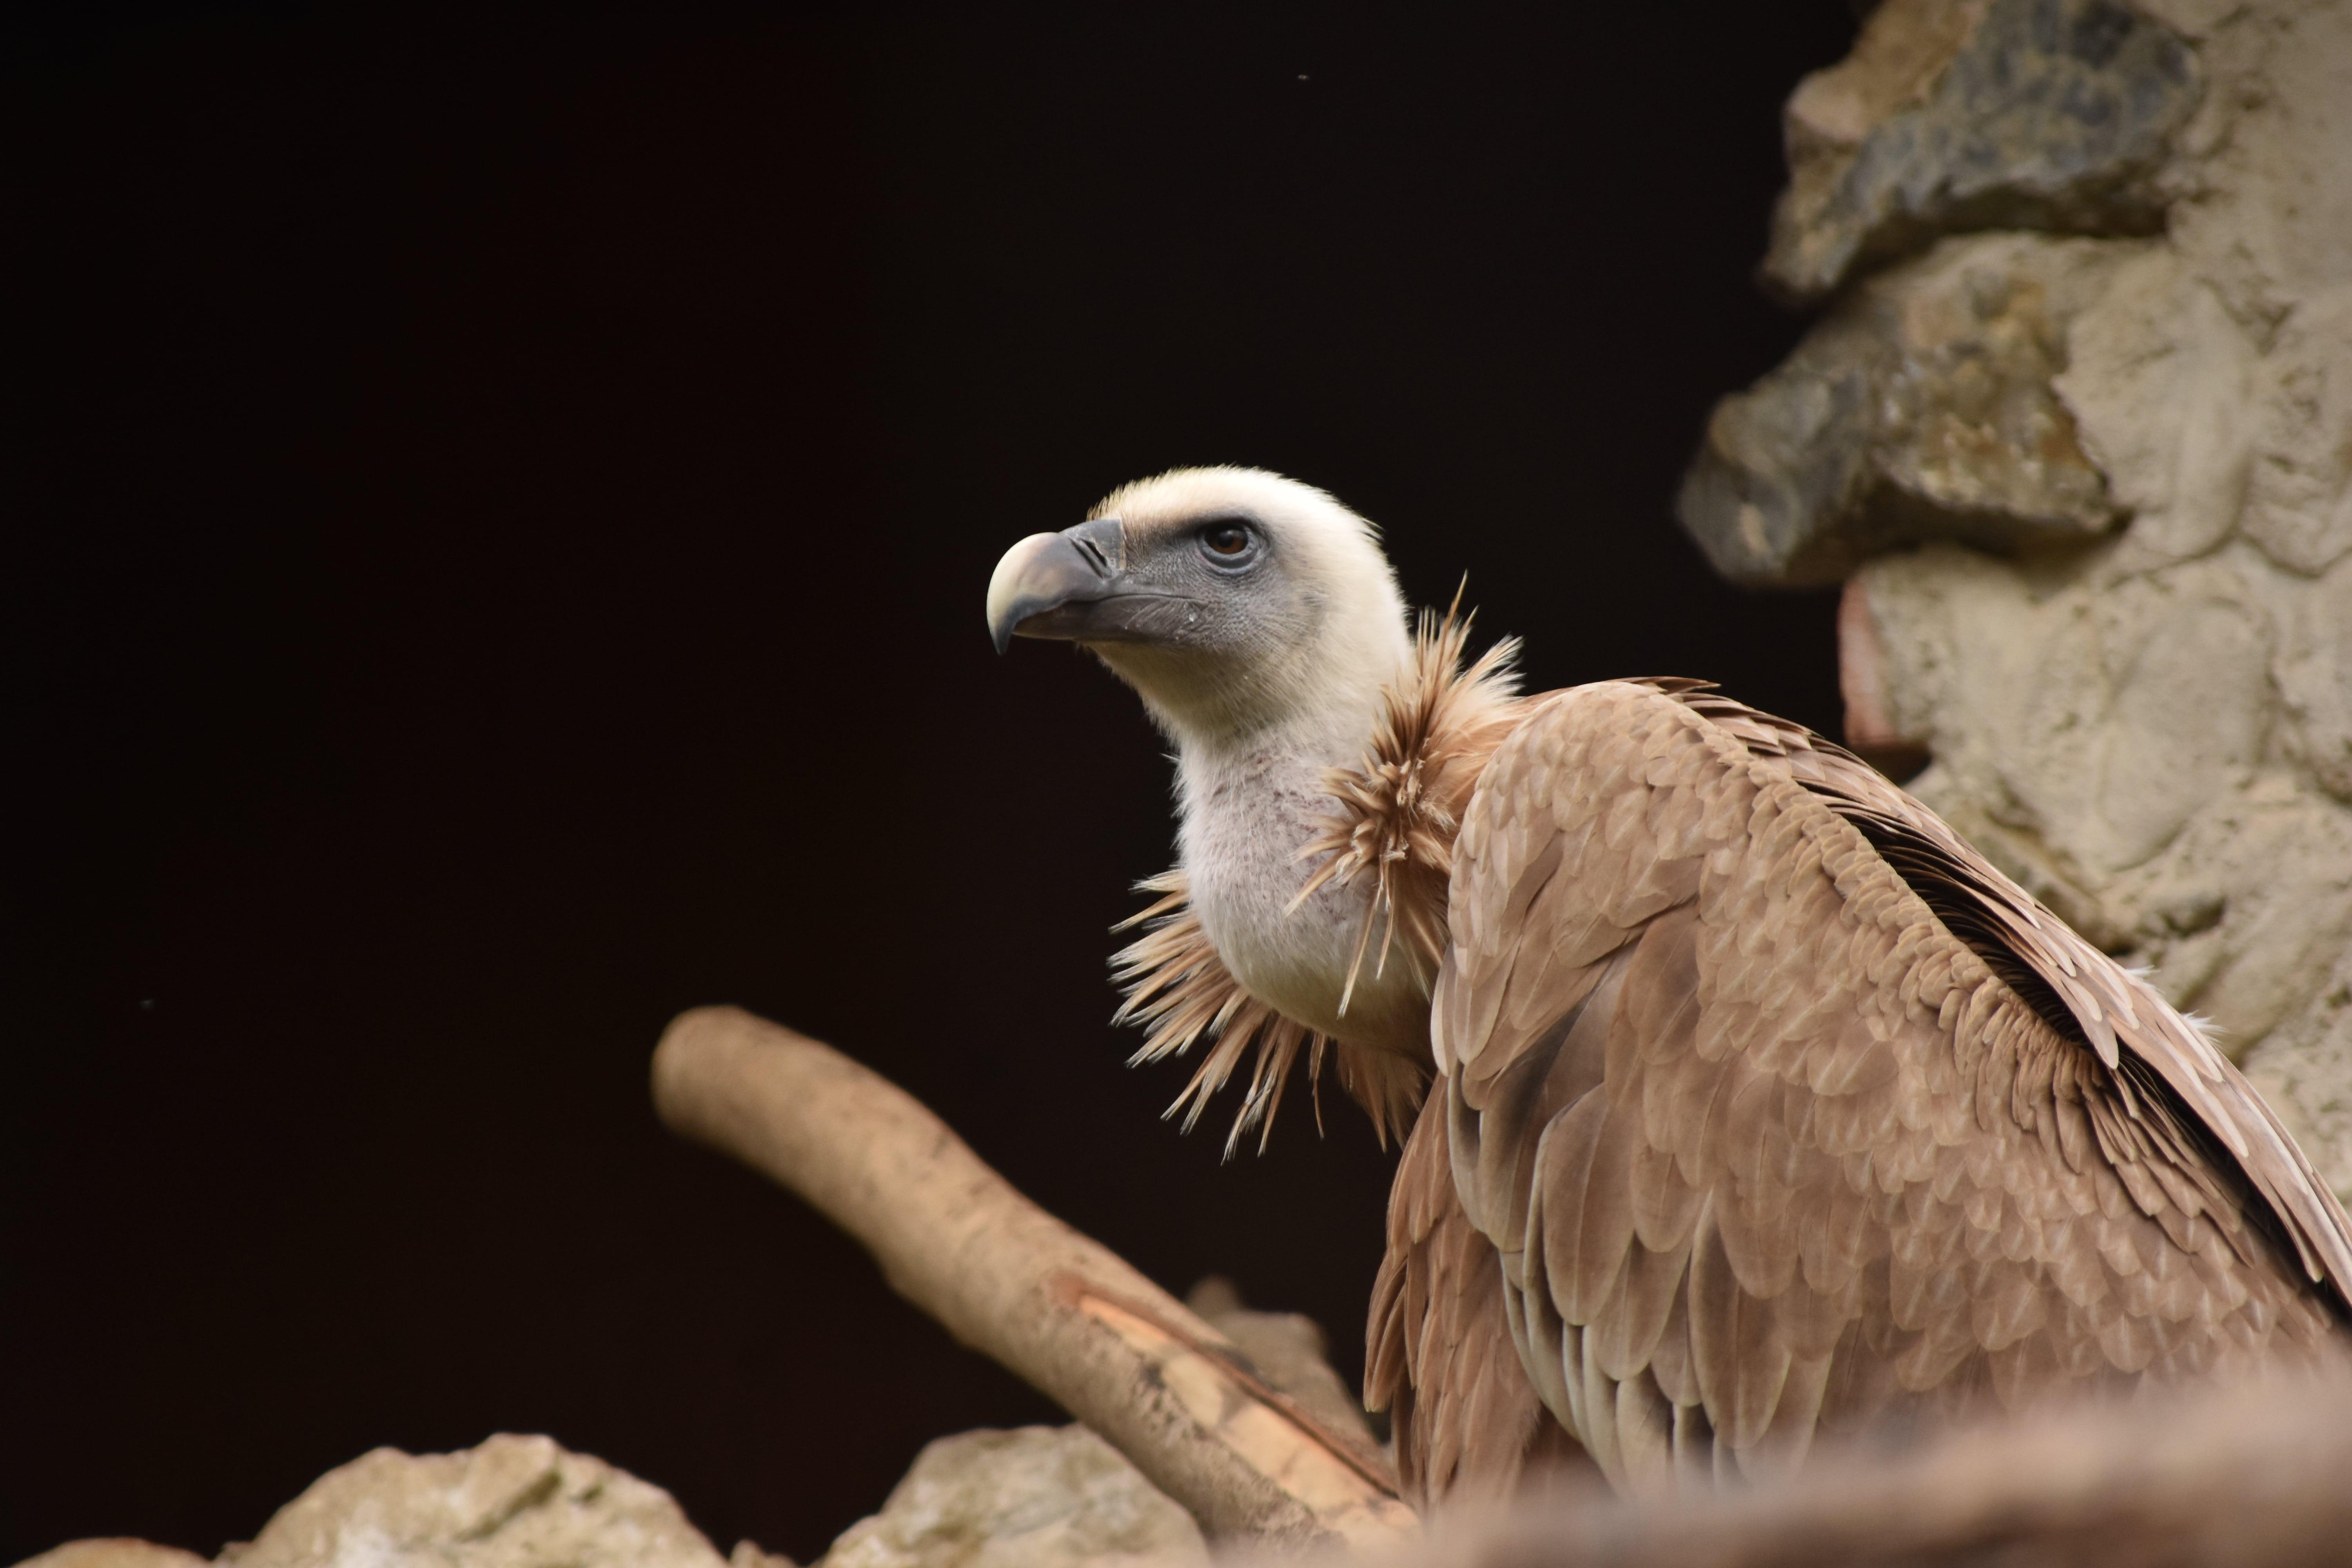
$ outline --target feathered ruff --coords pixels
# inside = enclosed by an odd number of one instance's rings
[[[1344,1017],[1377,926],[1382,933],[1372,973],[1381,976],[1402,933],[1404,956],[1424,991],[1432,984],[1447,940],[1446,912],[1454,846],[1467,803],[1493,752],[1525,718],[1532,704],[1517,690],[1517,638],[1504,638],[1466,667],[1462,663],[1474,617],[1461,614],[1459,593],[1441,622],[1425,608],[1420,615],[1411,673],[1402,686],[1390,688],[1367,759],[1359,768],[1333,770],[1324,782],[1341,808],[1300,851],[1299,859],[1321,861],[1292,904],[1294,910],[1328,883],[1349,888],[1369,874],[1373,879],[1338,1010]]]
[[[1322,858],[1297,903],[1328,882],[1346,888],[1369,870],[1376,879],[1343,991],[1343,1016],[1377,920],[1387,929],[1374,973],[1381,973],[1400,925],[1424,989],[1433,978],[1444,942],[1446,890],[1462,812],[1487,760],[1530,706],[1515,693],[1516,638],[1499,643],[1465,668],[1461,662],[1471,626],[1458,596],[1442,622],[1423,612],[1407,677],[1387,690],[1370,749],[1360,768],[1333,770],[1326,784],[1340,808],[1301,851],[1300,859]],[[1128,991],[1113,1022],[1143,1024],[1148,1032],[1130,1066],[1181,1055],[1204,1037],[1214,1042],[1168,1112],[1188,1131],[1255,1047],[1247,1089],[1226,1142],[1228,1158],[1254,1125],[1263,1152],[1292,1068],[1304,1049],[1313,1093],[1328,1052],[1343,1089],[1364,1107],[1382,1144],[1408,1131],[1426,1087],[1427,1068],[1395,1053],[1338,1043],[1250,995],[1226,968],[1190,903],[1188,877],[1175,868],[1137,885],[1158,900],[1114,930],[1143,927],[1145,933],[1113,957],[1114,976]]]
[[[1341,1087],[1365,1108],[1384,1147],[1391,1134],[1402,1137],[1420,1104],[1425,1075],[1416,1064],[1391,1053],[1337,1043],[1249,994],[1223,964],[1190,903],[1186,874],[1179,868],[1139,884],[1139,890],[1162,895],[1153,904],[1113,929],[1146,928],[1145,934],[1113,957],[1114,977],[1129,989],[1113,1024],[1141,1023],[1148,1032],[1130,1066],[1183,1054],[1204,1037],[1214,1042],[1166,1115],[1178,1116],[1188,1132],[1255,1045],[1247,1089],[1226,1142],[1228,1158],[1252,1126],[1259,1128],[1259,1149],[1264,1150],[1289,1075],[1303,1048],[1307,1054],[1310,1091],[1318,1090],[1324,1058],[1331,1055]],[[1320,1102],[1316,1092],[1316,1116],[1321,1129]]]

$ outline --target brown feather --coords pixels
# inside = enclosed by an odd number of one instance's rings
[[[1397,1168],[1388,1217],[1388,1250],[1373,1289],[1365,1380],[1367,1407],[1390,1409],[1400,1479],[1408,1500],[1424,1510],[1440,1501],[1497,1500],[1521,1494],[1563,1470],[1590,1473],[1590,1462],[1570,1433],[1547,1411],[1514,1349],[1501,1266],[1492,1244],[1466,1219],[1454,1191],[1444,1102],[1435,1100],[1422,1111]]]
[[[1462,1207],[1503,1252],[1507,1317],[1533,1385],[1622,1487],[1774,1473],[1800,1461],[1815,1436],[1896,1415],[1915,1421],[2315,1355],[2347,1315],[2343,1214],[2233,1068],[2158,997],[2058,922],[1895,788],[1806,731],[1680,682],[1612,682],[1552,695],[1496,753],[1462,819],[1433,1020]],[[1530,1116],[1527,1072],[1593,1088]],[[1445,1313],[1444,1280],[1432,1280],[1427,1313]]]

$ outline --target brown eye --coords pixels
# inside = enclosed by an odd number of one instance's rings
[[[1201,537],[1204,548],[1214,555],[1229,559],[1239,557],[1247,552],[1251,543],[1251,536],[1247,529],[1237,523],[1225,522],[1211,524],[1202,531]]]

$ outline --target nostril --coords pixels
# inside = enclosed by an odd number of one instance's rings
[[[1073,536],[1073,542],[1077,549],[1099,573],[1108,576],[1111,569],[1106,553],[1094,540],[1080,535]]]

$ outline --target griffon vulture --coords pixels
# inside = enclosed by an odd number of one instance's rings
[[[1621,1490],[1783,1472],[1822,1437],[2237,1371],[2315,1363],[2352,1315],[2352,1224],[2273,1113],[2199,1028],[1973,851],[1931,812],[1843,750],[1689,680],[1608,680],[1530,698],[1515,691],[1509,643],[1465,663],[1465,625],[1423,615],[1415,632],[1370,526],[1324,492],[1260,470],[1201,468],[1125,487],[1076,527],[1015,543],[989,584],[991,634],[1076,641],[1134,689],[1178,752],[1179,858],[1118,963],[1146,1059],[1205,1049],[1180,1103],[1191,1117],[1255,1052],[1234,1136],[1271,1119],[1293,1061],[1325,1058],[1384,1133],[1409,1124],[1369,1324],[1368,1400],[1392,1405],[1400,1471],[1415,1501],[1507,1489],[1580,1444]]]

